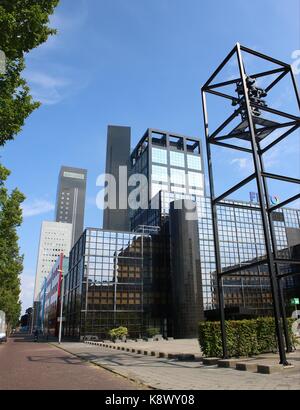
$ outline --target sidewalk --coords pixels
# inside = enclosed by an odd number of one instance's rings
[[[265,374],[253,373],[249,371],[240,371],[230,368],[221,368],[217,366],[205,366],[199,361],[181,361],[174,359],[159,358],[159,357],[140,354],[83,343],[64,343],[60,345],[54,344],[84,360],[91,362],[134,381],[155,389],[170,390],[178,389],[183,390],[261,390],[265,389],[292,390],[300,390],[300,351],[293,354],[293,368],[272,374]],[[267,357],[265,360],[274,360],[274,358]]]
[[[221,360],[218,358],[203,358],[201,350],[197,339],[178,339],[170,341],[163,340],[159,341],[151,341],[147,342],[143,341],[134,342],[136,341],[119,342],[115,343],[111,342],[106,342],[86,341],[85,343],[103,348],[107,348],[156,357],[160,358],[175,359],[183,361],[191,360],[202,361],[204,365],[218,365],[218,367],[230,367],[239,370],[263,373],[268,374],[281,371],[282,367],[279,363],[279,358],[278,354],[263,354],[249,358],[244,358]],[[300,366],[300,350],[286,355],[290,365],[297,368]],[[292,368],[285,368],[286,371]]]

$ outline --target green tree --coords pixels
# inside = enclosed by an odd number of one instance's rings
[[[56,30],[49,28],[49,18],[60,0],[0,0],[0,49],[6,56],[6,69],[4,73],[0,73],[0,146],[13,139],[21,130],[26,119],[40,104],[33,101],[26,80],[21,76],[25,66],[25,55],[30,51],[46,41],[50,35],[55,34]],[[20,274],[23,268],[23,259],[19,251],[17,229],[22,224],[22,214],[21,205],[25,198],[18,188],[9,193],[5,186],[5,182],[10,173],[7,169],[0,164],[0,310],[5,311],[8,323],[13,326],[17,323],[20,313]]]
[[[17,322],[20,315],[20,304],[19,300],[20,290],[20,277],[23,267],[23,259],[20,255],[18,243],[17,228],[21,225],[22,219],[22,215],[21,204],[25,198],[23,194],[16,189],[9,193],[4,184],[10,173],[7,169],[0,165],[0,310],[6,311],[7,322],[14,326]]]
[[[26,82],[22,77],[22,72],[25,68],[24,57],[29,51],[43,43],[48,39],[49,35],[55,34],[56,31],[48,27],[49,21],[49,16],[53,13],[55,8],[58,4],[59,0],[0,0],[0,49],[5,53],[6,59],[6,72],[0,75],[0,145],[4,145],[8,140],[12,140],[21,130],[27,117],[41,104],[34,102],[30,94],[30,90]]]

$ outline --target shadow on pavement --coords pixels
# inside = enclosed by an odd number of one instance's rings
[[[168,360],[167,363],[164,359],[154,358],[142,359],[142,356],[135,356],[129,353],[130,354],[123,353],[119,355],[119,359],[116,355],[105,355],[101,356],[92,354],[87,352],[73,353],[82,359],[86,361],[95,362],[101,363],[113,366],[130,367],[155,367],[155,368],[167,365],[171,367],[184,368],[190,368],[190,365],[186,365],[183,361],[172,360]],[[199,364],[199,368],[204,366]],[[139,359],[136,362],[135,359]]]
[[[53,364],[70,365],[81,365],[83,364],[81,360],[80,359],[76,357],[66,356],[56,357],[58,356],[27,356],[27,360],[31,362],[37,362]]]
[[[40,335],[37,341],[34,340],[34,336],[30,334],[14,334],[12,335],[11,335],[9,339],[10,339],[14,342],[19,343],[32,343],[30,342],[38,343],[42,343],[57,342],[57,338],[52,337],[48,337],[48,339],[46,336]]]

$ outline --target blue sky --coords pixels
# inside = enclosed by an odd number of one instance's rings
[[[230,0],[226,1],[216,0],[207,1],[193,0],[62,0],[51,20],[52,26],[58,28],[58,35],[28,55],[25,75],[31,85],[33,96],[44,104],[26,122],[24,129],[13,142],[9,142],[1,152],[3,163],[13,171],[8,183],[10,188],[17,187],[24,192],[27,198],[24,208],[24,222],[19,232],[21,249],[25,256],[22,279],[23,289],[23,310],[31,304],[41,220],[52,220],[58,175],[61,164],[88,168],[88,183],[85,226],[102,226],[102,214],[95,206],[95,197],[97,193],[96,178],[104,169],[107,124],[127,125],[132,127],[133,145],[149,126],[203,138],[203,124],[200,89],[211,73],[237,42],[265,53],[287,62],[293,63],[292,53],[300,49],[299,0]],[[299,135],[269,155],[268,164],[275,169],[282,166],[281,155],[285,154],[284,166],[286,174],[299,177],[299,161],[296,150],[299,145]],[[216,157],[221,187],[226,187],[227,181],[221,168],[230,166],[236,179],[247,176],[251,167],[247,158],[220,153]],[[282,92],[274,97],[274,103],[284,111],[294,108],[287,84]],[[287,195],[290,191],[275,185],[271,193]],[[212,108],[212,117],[217,109]]]

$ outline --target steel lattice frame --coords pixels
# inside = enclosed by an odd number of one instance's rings
[[[264,153],[294,132],[300,127],[300,117],[263,105],[252,100],[248,80],[279,74],[277,78],[272,80],[265,90],[266,94],[281,81],[287,75],[291,76],[293,90],[300,110],[300,98],[292,68],[290,65],[245,47],[238,43],[212,75],[202,88],[202,94],[204,121],[206,140],[211,199],[217,279],[217,286],[221,326],[223,353],[224,358],[228,358],[228,353],[225,326],[224,300],[222,284],[222,278],[226,275],[238,274],[245,269],[254,268],[264,263],[268,266],[273,302],[274,316],[281,364],[287,365],[283,331],[285,336],[287,351],[291,351],[283,297],[281,279],[290,273],[280,273],[280,265],[287,264],[300,264],[299,260],[280,258],[276,243],[272,212],[300,198],[300,193],[275,205],[270,205],[268,186],[268,179],[273,179],[298,184],[300,180],[295,178],[265,172],[263,157]],[[260,212],[262,220],[266,251],[266,256],[254,262],[227,270],[222,270],[221,263],[217,214],[217,207],[228,206],[224,199],[251,181],[256,181],[259,200],[258,212]],[[243,151],[252,155],[255,172],[219,196],[215,197],[214,179],[213,175],[211,145]],[[207,93],[231,100],[234,105],[240,105],[214,132],[210,133],[208,125],[208,115],[206,97]],[[248,53],[258,58],[276,64],[278,68],[253,74],[248,76],[246,72],[242,53]],[[228,63],[232,57],[236,57],[240,74],[238,78],[220,83],[212,83],[216,77]],[[285,119],[285,123],[266,121],[262,128],[257,128],[258,118],[253,114],[255,108],[270,113]],[[243,112],[244,118],[244,125],[237,127],[229,134],[220,136],[220,132]],[[274,131],[287,127],[291,128],[262,149],[260,144],[262,140]],[[219,91],[222,87],[235,84],[240,87],[239,98]],[[247,148],[226,142],[227,139],[242,138],[248,140],[251,148]],[[255,210],[255,208],[245,205],[230,203],[231,207],[236,207]]]

